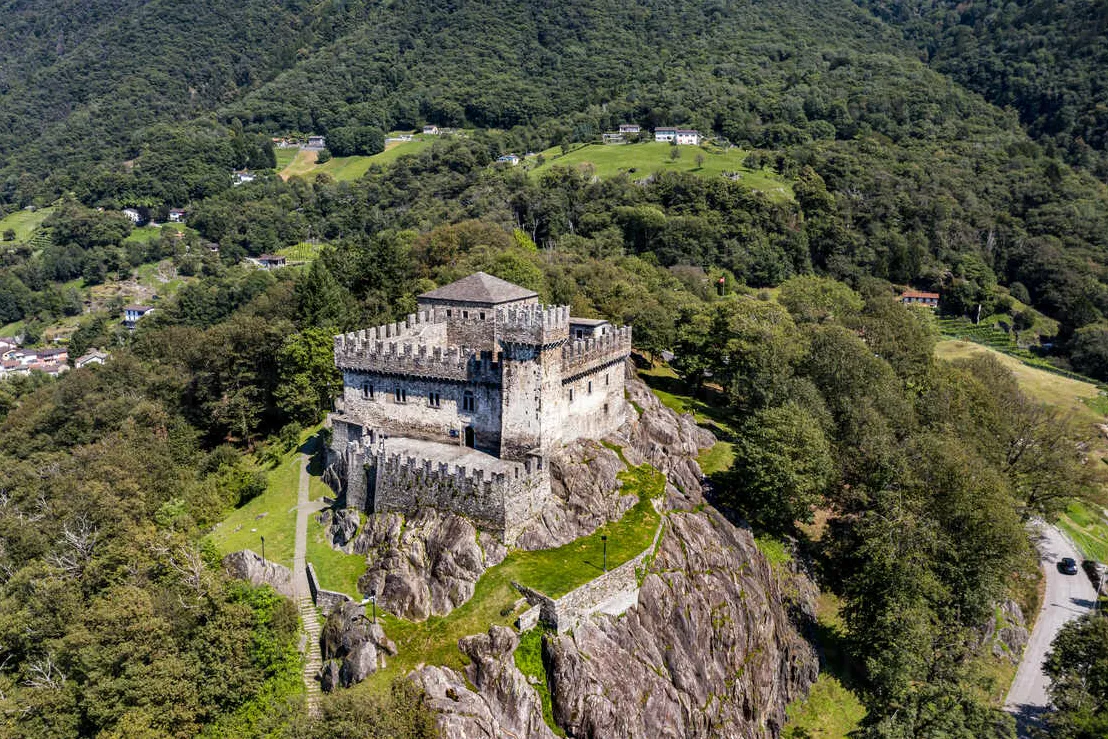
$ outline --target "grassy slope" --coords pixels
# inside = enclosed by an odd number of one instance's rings
[[[277,171],[283,170],[291,164],[299,152],[299,149],[290,147],[288,148],[275,148],[276,167]]]
[[[638,495],[640,501],[621,520],[605,525],[592,534],[555,549],[536,551],[512,551],[501,564],[486,571],[477,583],[473,597],[446,616],[434,616],[421,623],[410,622],[390,615],[381,615],[386,632],[398,645],[399,653],[387,666],[356,689],[375,691],[386,689],[394,677],[405,674],[420,663],[450,666],[456,669],[463,667],[465,658],[457,648],[457,641],[464,636],[485,632],[493,624],[510,626],[518,615],[513,605],[521,598],[510,582],[517,581],[556,597],[587,582],[602,572],[602,535],[608,536],[608,566],[613,568],[631,559],[649,546],[660,518],[650,501],[663,493],[664,477],[646,465],[621,472],[624,493]]]
[[[286,179],[293,176],[314,177],[321,173],[326,173],[338,181],[351,181],[360,179],[373,164],[389,164],[404,155],[415,154],[430,146],[433,142],[433,137],[416,136],[411,142],[390,143],[384,152],[370,156],[335,157],[322,165],[316,164],[317,151],[301,150],[292,161],[280,170],[280,176]]]
[[[636,144],[610,145],[595,144],[578,147],[563,155],[559,147],[543,151],[544,163],[531,169],[531,175],[538,175],[556,166],[578,167],[591,163],[597,176],[612,177],[628,172],[632,178],[641,178],[660,171],[680,171],[706,177],[719,177],[725,172],[735,172],[741,174],[740,181],[752,189],[762,191],[772,199],[788,200],[793,198],[790,184],[770,170],[753,170],[742,165],[749,152],[734,148],[725,150],[717,147],[696,147],[688,146],[674,147],[669,144],[651,141]],[[680,156],[675,161],[670,157],[675,147]],[[697,164],[697,155],[705,157],[702,165]]]
[[[266,491],[229,514],[209,536],[222,555],[247,548],[259,553],[261,549],[260,537],[265,537],[266,558],[291,568],[294,552],[296,511],[300,463],[298,454],[294,453],[286,456],[278,466],[268,471],[268,485]]]
[[[38,208],[34,212],[23,210],[14,212],[0,219],[0,233],[9,229],[15,230],[15,242],[26,242],[34,232],[53,211],[52,207]]]

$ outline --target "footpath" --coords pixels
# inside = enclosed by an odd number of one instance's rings
[[[293,568],[293,580],[297,604],[307,641],[303,674],[309,715],[318,717],[321,689],[317,676],[323,665],[319,643],[321,629],[317,611],[311,597],[307,576],[306,547],[308,518],[321,504],[310,502],[308,465],[310,457],[301,453],[301,466],[299,480]]]

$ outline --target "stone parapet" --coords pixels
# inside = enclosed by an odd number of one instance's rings
[[[313,602],[326,616],[336,609],[341,607],[344,603],[353,602],[352,598],[345,594],[320,588],[314,568],[311,563],[307,563],[306,568],[309,588]]]
[[[576,377],[617,361],[622,361],[630,355],[632,344],[632,330],[630,326],[623,326],[599,337],[575,341],[563,347],[562,351],[563,363],[563,381],[569,381]]]
[[[496,319],[498,335],[501,341],[510,344],[521,344],[533,346],[546,346],[567,341],[569,336],[569,306],[524,305],[498,310]]]
[[[430,347],[424,344],[418,344],[379,340],[340,347],[336,336],[335,357],[336,366],[341,370],[356,370],[375,373],[493,384],[500,384],[500,363],[493,359],[490,352],[475,352],[462,350],[457,347]]]

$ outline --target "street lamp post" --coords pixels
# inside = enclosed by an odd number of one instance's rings
[[[607,535],[602,535],[601,538],[603,546],[603,570],[605,573],[608,571],[607,564]]]
[[[376,626],[376,603],[377,593],[375,588],[369,599],[371,603],[372,609],[372,623]]]
[[[261,536],[261,545],[262,553],[263,567],[266,563],[265,550],[265,540],[264,536]]]

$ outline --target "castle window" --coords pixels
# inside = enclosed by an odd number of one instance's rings
[[[482,310],[479,315],[481,320],[485,320],[485,314]]]
[[[609,379],[609,375],[607,374],[606,373],[604,377],[605,381],[605,385],[607,386],[610,384]]]
[[[400,403],[407,403],[407,393],[406,389],[398,386],[394,390],[394,398],[395,402]]]
[[[429,393],[429,406],[436,408],[440,407],[440,394],[433,391]]]
[[[468,311],[463,311],[463,318],[469,319],[468,318]]]
[[[374,399],[375,395],[373,383],[367,383],[363,385],[363,397],[369,399]]]
[[[446,312],[447,317],[451,317],[452,315],[452,311],[451,309],[447,309]]]
[[[570,401],[571,403],[574,399],[574,389],[570,387],[568,395],[569,402]]]
[[[592,381],[589,381],[587,385],[587,390],[588,394],[592,394]]]
[[[463,411],[471,411],[471,412],[475,410],[475,398],[472,392],[467,390],[463,395]]]

